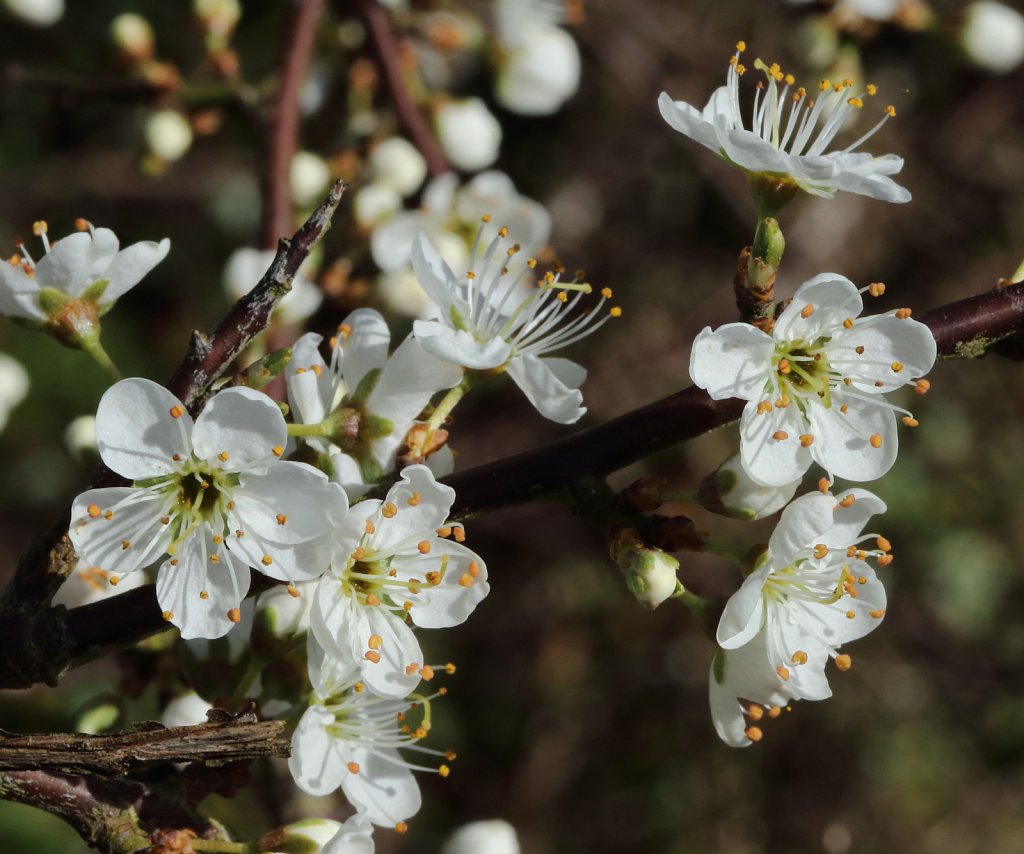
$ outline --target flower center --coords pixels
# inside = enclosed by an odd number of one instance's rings
[[[831,406],[830,394],[831,382],[834,373],[826,353],[825,346],[830,339],[820,338],[810,343],[802,341],[777,343],[772,359],[773,374],[767,387],[768,391],[778,390],[780,405],[784,406],[793,401],[804,412],[808,398],[816,396],[827,409]]]
[[[833,572],[827,572],[809,565],[805,558],[798,558],[794,563],[770,573],[763,587],[763,596],[767,602],[784,603],[790,599],[797,599],[818,604],[827,605],[838,601],[844,594],[843,581],[846,574],[836,585]]]

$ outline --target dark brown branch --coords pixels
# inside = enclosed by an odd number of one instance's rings
[[[284,721],[259,721],[253,713],[237,715],[226,715],[221,719],[193,726],[165,727],[158,724],[141,725],[132,731],[103,735],[90,735],[74,733],[53,733],[18,735],[0,731],[0,771],[27,770],[44,770],[65,774],[88,774],[109,777],[121,776],[138,767],[179,762],[221,762],[270,756],[286,757],[290,754],[289,741],[283,734]]]
[[[390,24],[387,10],[376,0],[355,0],[354,5],[366,28],[375,57],[379,65],[399,123],[424,158],[431,176],[436,177],[451,171],[447,161],[424,115],[413,101],[406,84],[400,60],[400,48]]]
[[[453,513],[465,517],[502,506],[532,500],[556,491],[582,478],[600,477],[677,443],[736,420],[743,408],[740,400],[712,401],[703,390],[691,387],[597,427],[568,436],[548,446],[461,472],[445,480],[457,490]],[[63,608],[52,609],[29,622],[0,619],[0,688],[27,687],[42,680],[52,683],[66,668],[105,649],[126,645],[164,628],[152,585],[66,613]],[[1024,329],[1024,285],[1015,285],[969,298],[930,312],[918,318],[933,330],[941,356],[979,356],[994,343]]]
[[[281,237],[291,231],[291,206],[290,175],[291,165],[298,146],[300,112],[299,105],[301,89],[308,67],[317,27],[323,12],[324,0],[294,0],[289,32],[284,46],[280,84],[271,119],[264,180],[261,231],[263,247],[273,247]]]

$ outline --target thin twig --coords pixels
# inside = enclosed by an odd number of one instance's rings
[[[568,436],[548,446],[461,472],[445,479],[457,491],[453,513],[463,518],[503,506],[533,500],[553,493],[582,478],[601,477],[678,442],[689,439],[737,419],[744,404],[738,400],[713,401],[700,389],[691,387],[597,427]],[[102,638],[104,650],[126,645],[165,628],[152,584],[66,613],[63,608],[51,609],[30,622],[0,619],[0,688],[21,688],[43,681],[53,683],[64,670],[98,653],[96,638]],[[992,344],[1024,329],[1024,285],[1014,285],[941,307],[920,317],[937,339],[940,356],[974,356],[983,354]]]
[[[281,237],[291,230],[291,205],[290,176],[291,164],[298,147],[301,87],[307,72],[317,27],[323,12],[324,0],[294,0],[289,33],[284,45],[280,83],[271,118],[264,178],[261,234],[263,247],[273,247]]]
[[[366,28],[370,43],[381,70],[396,116],[412,142],[424,157],[431,176],[436,177],[451,171],[447,161],[425,117],[414,102],[407,88],[400,59],[400,48],[391,26],[387,11],[375,0],[355,0],[354,5]]]

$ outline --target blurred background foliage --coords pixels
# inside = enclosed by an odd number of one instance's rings
[[[500,816],[516,826],[525,852],[1008,852],[1024,850],[1024,525],[1020,474],[1024,469],[1024,386],[1020,364],[992,357],[937,365],[931,395],[913,402],[921,427],[905,433],[893,473],[873,486],[891,508],[877,526],[895,544],[896,562],[882,573],[891,601],[884,627],[853,647],[854,669],[832,675],[833,700],[801,704],[768,726],[762,743],[738,752],[718,743],[707,712],[708,641],[683,607],[672,602],[646,613],[628,595],[597,531],[553,505],[512,508],[469,522],[470,543],[489,560],[493,591],[466,626],[424,637],[429,659],[459,663],[447,697],[436,710],[432,742],[461,754],[448,780],[422,775],[425,805],[407,836],[378,832],[378,852],[435,851],[448,830],[470,819]],[[962,4],[933,2],[934,19],[923,30],[876,22],[840,32],[826,24],[820,7],[790,6],[776,0],[587,0],[584,20],[572,29],[585,63],[579,92],[556,117],[529,119],[495,109],[506,131],[498,166],[552,212],[558,257],[614,290],[625,315],[575,349],[588,368],[586,427],[686,386],[689,345],[698,330],[734,319],[731,283],[737,252],[751,237],[755,218],[742,177],[664,125],[655,106],[659,91],[701,105],[722,80],[736,40],[806,81],[825,73],[874,81],[899,113],[866,147],[907,158],[901,181],[915,196],[905,207],[844,194],[831,201],[799,197],[782,215],[788,245],[776,290],[781,298],[818,271],[889,284],[877,310],[909,304],[917,312],[988,289],[1018,266],[1024,245],[1024,71],[995,76],[969,64],[954,40]],[[202,73],[202,39],[182,4],[96,0],[70,4],[60,22],[43,30],[4,21],[0,102],[0,239],[5,245],[43,218],[59,236],[81,215],[115,230],[124,243],[170,236],[171,255],[104,320],[106,348],[126,373],[166,380],[178,364],[193,328],[210,329],[227,305],[220,272],[231,249],[257,243],[264,132],[259,108],[219,91]],[[0,449],[6,487],[0,494],[0,568],[7,573],[33,534],[47,528],[86,481],[88,469],[65,452],[61,435],[71,418],[93,411],[107,381],[87,358],[6,322],[0,325],[0,347],[28,367],[33,392],[11,416]],[[16,732],[75,728],[82,708],[102,696],[116,699],[127,722],[159,717],[162,677],[143,690],[137,675],[175,670],[173,655],[136,651],[72,672],[58,687],[0,694],[0,726]],[[362,145],[345,120],[353,59],[365,53],[338,2],[319,30],[317,55],[329,75],[324,106],[304,121],[301,146],[326,158],[337,174],[351,175]],[[452,433],[461,468],[536,446],[561,433],[507,386],[486,390],[460,408]],[[261,829],[302,814],[345,816],[341,799],[299,799],[282,762],[253,770],[253,783],[235,798],[204,805],[237,830]],[[187,73],[185,89],[170,97],[123,85],[107,32],[111,20],[126,9],[145,15],[155,30],[159,56]],[[323,268],[347,258],[353,272],[328,297],[307,328],[325,334],[355,305],[380,305],[367,274],[366,245],[345,206],[324,246]],[[290,4],[247,0],[233,43],[253,92],[272,84]],[[147,114],[166,102],[218,126],[165,170],[145,169],[142,130]],[[619,488],[645,473],[672,473],[696,483],[736,446],[735,430],[725,429],[672,449],[613,477]],[[0,850],[58,854],[83,848],[59,821],[25,807],[0,803]],[[728,595],[740,578],[718,558],[683,555],[683,579],[700,593]],[[735,524],[680,506],[701,524],[747,542],[766,540],[771,524]],[[485,74],[463,81],[461,92],[490,96]]]

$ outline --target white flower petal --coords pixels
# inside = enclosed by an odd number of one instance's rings
[[[386,322],[381,314],[375,310],[363,308],[355,311],[348,315],[339,327],[344,330],[339,339],[339,345],[342,349],[341,358],[341,373],[350,394],[355,392],[362,380],[370,371],[383,369],[387,361],[388,350],[390,343],[390,332]]]
[[[72,297],[79,297],[89,286],[99,279],[106,278],[105,272],[117,254],[118,240],[109,229],[97,228],[94,236],[87,232],[76,232],[61,239],[39,261],[36,266],[35,277],[40,287],[53,287]]]
[[[784,509],[769,542],[772,567],[783,568],[792,563],[799,552],[820,542],[833,525],[836,500],[832,496],[813,492],[797,498]]]
[[[136,480],[172,473],[175,469],[174,455],[187,460],[191,453],[192,419],[178,399],[162,386],[144,378],[129,378],[116,383],[103,396],[98,407],[96,419],[97,446],[102,460],[112,470],[129,479]]]
[[[882,500],[867,490],[856,488],[847,490],[835,496],[836,506],[833,513],[833,524],[829,531],[825,533],[820,541],[829,547],[844,548],[853,543],[857,542],[869,519],[873,516],[885,512],[887,508]],[[843,506],[843,499],[853,495],[854,503]]]
[[[856,286],[846,278],[832,273],[825,273],[814,277],[801,285],[797,290],[791,302],[777,319],[773,334],[776,341],[813,341],[823,335],[833,335],[836,329],[841,329],[843,319],[858,317],[864,305]],[[802,315],[810,311],[806,318]]]
[[[464,622],[489,592],[486,567],[479,555],[461,544],[435,537],[427,540],[431,547],[429,555],[419,555],[409,558],[397,557],[392,565],[399,578],[415,577],[423,580],[429,571],[438,571],[445,566],[439,585],[423,585],[419,593],[405,597],[414,603],[409,613],[413,622],[420,628],[443,628],[455,626]]]
[[[331,410],[335,395],[335,379],[318,349],[323,337],[314,333],[306,333],[297,340],[292,349],[292,359],[286,370],[289,400],[297,421],[304,424],[315,424],[324,420]]]
[[[888,472],[897,457],[898,439],[895,415],[884,402],[877,405],[850,397],[835,389],[832,394],[832,405],[829,409],[819,406],[809,408],[810,432],[816,439],[811,448],[815,460],[834,476],[854,481],[864,482],[874,480]],[[871,436],[877,436],[878,448],[871,444]],[[842,411],[842,405],[847,405],[847,412]]]
[[[710,396],[716,400],[736,397],[749,400],[763,395],[774,347],[773,339],[762,331],[746,323],[730,323],[713,331],[707,326],[695,339],[691,353],[690,376],[696,385],[707,390]]]
[[[667,93],[661,92],[658,101],[659,110],[664,120],[673,128],[688,137],[703,145],[717,154],[720,148],[713,124],[706,121],[702,113],[688,103],[681,101],[674,101]]]
[[[747,577],[741,586],[727,601],[717,629],[716,638],[718,645],[724,649],[735,649],[749,642],[761,629],[764,616],[763,586],[771,569],[771,565],[766,565]]]
[[[217,393],[197,418],[193,435],[193,447],[197,458],[212,462],[223,453],[228,453],[228,459],[222,461],[221,466],[225,471],[240,471],[258,464],[268,464],[276,461],[275,447],[283,448],[287,440],[287,428],[282,413],[272,399],[255,390],[242,387],[233,387]]]
[[[40,288],[39,284],[22,270],[20,266],[13,266],[4,262],[0,267],[0,313],[10,317],[42,322],[46,322],[47,316],[40,307],[38,299]]]
[[[507,372],[542,416],[557,423],[574,424],[587,410],[582,405],[583,397],[577,386],[585,380],[586,370],[569,360],[558,358],[543,358],[530,354],[514,356],[508,363]]]
[[[90,490],[78,496],[72,504],[69,536],[82,561],[90,565],[118,574],[126,574],[150,565],[163,556],[172,539],[170,527],[160,522],[166,508],[167,496],[154,490],[125,487],[114,487]]]
[[[409,819],[419,811],[422,802],[419,787],[412,773],[397,752],[392,750],[370,750],[360,746],[352,751],[352,761],[359,766],[359,772],[355,774],[348,773],[342,778],[341,785],[347,799],[359,809],[365,810],[370,821],[379,826],[393,827],[399,822]]]
[[[757,482],[771,486],[782,486],[801,477],[812,462],[811,451],[803,446],[799,437],[808,427],[795,405],[780,409],[773,406],[771,411],[764,414],[757,413],[758,400],[754,399],[748,402],[741,418],[741,461],[749,476]],[[785,438],[778,439],[774,437],[785,433]]]
[[[227,633],[234,625],[228,614],[239,607],[250,585],[249,568],[213,539],[213,533],[207,524],[203,524],[184,540],[174,557],[164,562],[158,570],[156,589],[158,602],[162,610],[171,614],[169,621],[180,629],[182,638],[217,638]]]
[[[334,723],[334,716],[319,706],[310,706],[303,715],[293,735],[291,756],[289,760],[289,768],[297,786],[310,795],[326,795],[336,790],[349,772],[345,766],[345,758],[339,751],[337,742],[329,734],[326,728]]]
[[[364,812],[358,812],[345,821],[335,836],[330,839],[323,848],[322,854],[374,854],[375,847],[372,837],[372,827],[368,817]]]
[[[498,367],[507,361],[512,351],[512,346],[498,336],[484,341],[478,341],[469,331],[457,330],[439,322],[418,320],[414,322],[414,333],[424,350],[441,361],[477,370],[486,370]]]
[[[105,305],[110,304],[134,286],[160,262],[166,257],[170,248],[170,240],[165,238],[158,243],[151,241],[138,242],[120,251],[110,264],[103,275],[109,282],[100,301]],[[97,233],[105,229],[97,229]]]
[[[413,465],[402,469],[401,479],[391,487],[385,500],[385,505],[392,504],[396,512],[391,518],[382,517],[377,524],[377,530],[372,541],[372,549],[377,553],[391,554],[404,547],[415,547],[416,543],[425,539],[436,537],[436,529],[444,525],[456,495],[451,487],[437,482],[429,468],[424,465]]]
[[[403,619],[380,606],[359,606],[355,612],[355,623],[349,635],[351,654],[360,660],[362,676],[368,687],[377,695],[395,699],[406,697],[420,681],[418,670],[424,663],[422,652],[416,636]],[[370,642],[371,637],[380,638],[379,661],[374,661],[365,657],[365,653],[371,649]]]
[[[891,314],[858,322],[849,330],[842,330],[834,335],[828,348],[830,360],[842,361],[840,369],[854,381],[854,388],[870,393],[885,393],[907,384],[911,379],[925,376],[934,366],[937,351],[934,337],[927,326],[911,318],[899,319]],[[864,348],[862,353],[855,352],[857,347]],[[900,367],[898,371],[892,368],[897,362]]]

